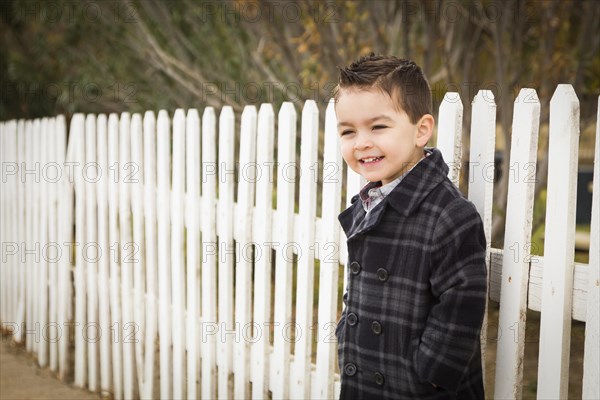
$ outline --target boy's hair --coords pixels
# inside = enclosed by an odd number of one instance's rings
[[[376,88],[388,94],[396,106],[406,112],[411,122],[416,123],[424,114],[432,114],[432,99],[430,86],[420,67],[412,61],[391,56],[378,55],[372,54],[360,58],[347,67],[340,68],[339,81],[334,93],[335,102],[339,99],[341,89],[352,88],[365,89]]]

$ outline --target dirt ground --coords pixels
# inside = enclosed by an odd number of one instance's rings
[[[52,371],[47,368],[39,368],[37,364],[22,346],[16,346],[8,336],[1,335],[0,340],[0,399],[5,400],[30,399],[83,400],[92,399],[100,399],[99,395],[61,383]]]

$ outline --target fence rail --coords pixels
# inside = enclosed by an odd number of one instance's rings
[[[335,398],[339,392],[334,333],[345,285],[347,248],[336,217],[363,182],[359,176],[345,168],[340,154],[333,102],[328,103],[321,137],[317,103],[308,100],[299,117],[292,103],[283,103],[276,120],[271,104],[245,107],[238,135],[233,110],[225,106],[218,117],[210,106],[201,117],[196,109],[146,114],[73,115],[68,132],[65,117],[0,122],[2,175],[1,210],[0,320],[4,330],[36,356],[39,365],[57,372],[59,378],[96,392],[111,393],[114,398]],[[500,302],[494,398],[521,398],[525,341],[526,309],[541,311],[538,398],[565,398],[567,393],[571,319],[587,322],[582,386],[584,398],[600,398],[599,379],[599,186],[600,128],[597,124],[589,264],[574,263],[575,195],[580,105],[571,85],[559,85],[550,104],[549,166],[544,257],[530,255],[540,104],[534,89],[522,89],[515,101],[504,250],[490,246],[496,109],[491,91],[480,91],[473,100],[468,195],[482,216],[488,244],[491,300]],[[461,163],[463,103],[457,93],[447,93],[440,107],[437,145],[450,167],[449,178],[458,186]],[[485,330],[481,336],[484,350],[487,336]]]

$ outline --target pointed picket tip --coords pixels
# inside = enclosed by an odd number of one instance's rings
[[[199,113],[197,109],[195,108],[190,108],[192,109],[188,109],[187,116],[188,120],[190,118],[199,119]]]
[[[539,104],[539,99],[536,90],[532,88],[522,88],[519,92],[518,96],[515,100],[515,104],[529,104],[534,103]]]
[[[440,109],[444,109],[452,107],[455,107],[461,110],[463,109],[463,104],[459,93],[455,92],[447,92],[444,96],[444,97],[440,106]]]
[[[77,113],[75,114],[74,114],[71,120],[71,127],[73,127],[83,123],[85,119],[85,115],[82,113]],[[36,123],[39,124],[39,119],[35,119],[33,122],[34,127]]]
[[[203,114],[203,118],[207,118],[214,117],[215,113],[215,111],[213,107],[210,106],[205,108]]]
[[[132,115],[131,122],[132,126],[138,126],[138,124],[141,128],[142,122],[142,118],[140,113],[135,113]]]
[[[166,119],[167,120],[169,119],[169,115],[167,111],[163,109],[159,111],[158,116],[158,121]]]
[[[259,110],[259,117],[262,115],[266,114],[270,115],[274,115],[274,113],[272,105],[269,103],[262,103]]]
[[[250,119],[251,120],[255,118],[257,114],[257,111],[256,106],[252,105],[246,105],[243,110],[242,113],[241,118],[243,126],[245,121]]]
[[[329,100],[329,101],[326,108],[326,115],[333,113],[333,116],[336,117],[335,112],[335,101],[333,98]]]
[[[474,96],[473,105],[486,104],[490,104],[495,106],[495,98],[493,92],[490,90],[479,90],[475,97]]]
[[[220,119],[229,118],[233,118],[234,116],[233,108],[231,106],[227,105],[221,109],[220,118]]]
[[[150,119],[153,120],[155,119],[155,115],[154,111],[150,110],[149,110],[144,113],[144,120]]]
[[[303,109],[303,113],[311,112],[318,113],[318,109],[317,105],[315,101],[311,99],[309,99],[305,101]]]
[[[183,108],[178,108],[177,110],[176,108],[174,115],[174,119],[181,118],[185,118],[185,112]]]
[[[118,121],[119,117],[117,113],[111,113],[108,118],[109,124],[114,123],[117,121]]]
[[[287,102],[283,102],[280,109],[280,113],[284,111],[288,112],[292,112],[295,113],[296,111],[296,110],[292,102],[286,101]]]
[[[560,107],[575,103],[579,104],[579,100],[572,85],[570,84],[559,84],[556,89],[551,99],[550,104],[551,109],[556,103]]]

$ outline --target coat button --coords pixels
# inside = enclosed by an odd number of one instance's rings
[[[372,330],[375,335],[380,335],[382,332],[382,327],[379,321],[373,321],[371,327]]]
[[[356,374],[357,370],[357,368],[355,364],[351,363],[346,363],[344,367],[344,373],[348,376],[353,376]]]
[[[377,271],[377,275],[379,280],[382,282],[386,282],[388,279],[388,272],[387,270],[383,268],[379,268]]]
[[[385,380],[383,375],[380,372],[376,372],[374,376],[375,380],[375,383],[380,386],[382,386],[383,385]]]
[[[354,326],[357,324],[358,320],[357,315],[354,313],[349,313],[347,316],[347,321],[350,326]]]
[[[352,274],[356,275],[360,273],[361,269],[361,268],[360,264],[356,261],[353,261],[350,265],[350,269],[352,273]]]

